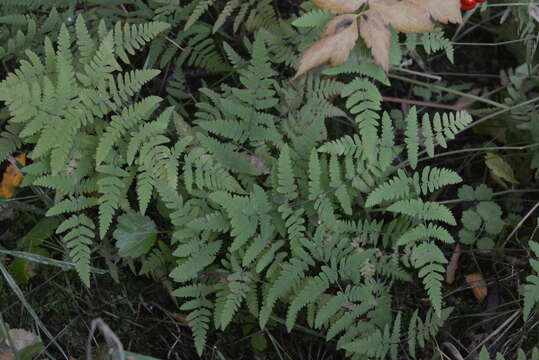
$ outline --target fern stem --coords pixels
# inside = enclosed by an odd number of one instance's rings
[[[496,197],[511,194],[516,194],[535,193],[539,193],[539,190],[515,189],[509,189],[511,190],[506,190],[498,192],[492,194],[493,197]],[[455,199],[451,199],[453,200],[438,201],[439,204],[449,205],[450,204],[456,204],[460,203],[469,202],[469,200]]]
[[[504,248],[507,243],[516,233],[524,223],[535,211],[539,206],[539,202],[533,206],[519,222],[511,232],[502,243],[501,248]]]
[[[534,98],[516,105],[509,107],[506,108],[485,116],[458,132],[455,134],[457,135],[477,125],[497,116],[516,109],[522,107],[529,105],[535,102],[539,101],[539,97]]]
[[[401,67],[397,67],[396,70],[407,73],[413,75],[415,75],[431,79],[437,81],[441,81],[442,79],[442,77],[438,75],[434,75],[422,72],[416,71],[415,71]]]
[[[404,99],[400,98],[390,97],[385,96],[384,95],[383,100],[387,102],[393,102],[397,103],[406,104],[436,108],[437,108],[454,111],[458,111],[459,109],[457,106],[440,104],[415,100]]]
[[[388,74],[389,77],[398,80],[404,81],[416,85],[434,89],[460,96],[465,97],[494,106],[498,108],[505,109],[505,110],[509,108],[508,106],[482,97],[462,92],[457,90],[451,89],[441,86],[420,81],[401,76],[393,74]]]
[[[436,158],[442,157],[471,152],[494,151],[513,150],[522,151],[537,147],[539,147],[539,143],[528,144],[530,145],[520,146],[512,146],[490,147],[473,148],[456,150],[437,154],[431,157],[419,158],[418,162]]]

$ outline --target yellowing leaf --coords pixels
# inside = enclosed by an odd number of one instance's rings
[[[370,9],[376,10],[382,15],[382,19],[386,25],[390,25],[394,28],[405,33],[419,33],[430,32],[434,30],[433,24],[430,19],[430,15],[426,8],[422,6],[418,6],[411,1],[397,0],[380,0],[374,1],[370,4]]]
[[[2,180],[0,183],[0,197],[5,197],[10,198],[14,196],[15,190],[21,183],[23,178],[22,172],[10,163],[6,169],[3,175]],[[14,158],[22,165],[26,165],[26,154],[20,154]]]
[[[345,62],[348,58],[350,52],[354,47],[358,37],[357,19],[357,15],[351,14],[343,14],[335,17],[327,24],[320,40],[310,46],[301,58],[298,70],[293,79],[295,79],[311,69],[329,61],[332,66],[337,66]]]
[[[490,170],[493,175],[514,184],[518,184],[519,183],[515,177],[513,170],[509,164],[505,160],[499,156],[493,153],[486,153],[485,158],[485,163]]]
[[[332,13],[337,14],[350,13],[355,11],[361,7],[367,0],[311,0],[318,8],[330,10]]]
[[[479,273],[475,273],[464,276],[472,291],[474,295],[478,301],[483,301],[486,297],[488,293],[487,285],[483,278],[483,276]]]
[[[386,27],[381,14],[376,9],[369,9],[367,12],[360,16],[360,33],[366,44],[370,49],[375,60],[383,69],[387,71],[389,67],[389,58],[391,43],[391,32]]]

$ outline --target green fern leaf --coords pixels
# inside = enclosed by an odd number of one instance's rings
[[[407,125],[405,133],[405,141],[407,146],[408,158],[411,166],[414,170],[417,166],[419,148],[419,144],[418,123],[417,114],[415,106],[410,109],[409,113],[406,118],[406,123]]]
[[[183,30],[185,31],[189,29],[207,10],[213,4],[215,0],[199,0],[197,5],[196,7],[187,20]]]
[[[450,225],[456,225],[456,221],[451,211],[446,206],[433,202],[424,202],[419,199],[413,199],[409,200],[402,200],[393,204],[386,209],[389,211],[399,213],[414,217],[420,220],[431,220],[444,222]]]
[[[151,114],[161,100],[159,97],[152,96],[146,98],[123,110],[120,116],[112,116],[111,122],[107,127],[104,134],[100,139],[96,152],[96,164],[98,165],[102,163],[108,155],[114,146],[128,131],[136,126]]]
[[[56,231],[57,234],[63,233],[69,230],[69,232],[63,236],[62,240],[66,247],[69,251],[69,255],[76,266],[76,269],[83,283],[88,287],[90,286],[90,281],[89,277],[90,271],[90,261],[91,253],[90,246],[95,235],[94,232],[95,226],[91,219],[86,216],[87,215],[74,215],[67,219],[60,225]]]
[[[315,9],[304,14],[292,22],[292,25],[299,27],[323,27],[333,16],[329,11],[321,9]]]
[[[295,296],[290,305],[288,309],[286,320],[286,325],[289,332],[292,330],[296,322],[297,314],[301,309],[310,303],[314,301],[328,289],[330,285],[330,283],[324,274],[321,274],[309,280],[304,288]]]

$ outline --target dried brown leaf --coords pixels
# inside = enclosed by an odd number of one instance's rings
[[[358,38],[357,15],[351,14],[343,14],[335,17],[327,24],[320,40],[309,47],[300,60],[300,65],[297,72],[294,77],[295,79],[311,69],[329,61],[332,66],[338,66],[346,61]]]
[[[370,3],[370,9],[375,10],[382,16],[383,21],[386,25],[390,25],[394,28],[405,33],[419,33],[430,32],[434,30],[433,24],[430,18],[430,15],[426,8],[422,6],[418,6],[409,0],[408,1],[400,0],[378,0]]]
[[[458,268],[459,259],[462,252],[459,244],[457,244],[454,250],[451,258],[446,270],[446,274],[445,279],[448,284],[452,284],[453,283],[455,279],[455,275],[456,271]]]
[[[411,3],[418,7],[425,9],[429,13],[431,18],[434,20],[445,24],[450,23],[462,23],[461,4],[461,0],[407,0]]]
[[[387,71],[389,67],[389,59],[391,43],[391,34],[385,25],[382,15],[375,9],[370,9],[360,16],[360,33],[365,42],[370,49],[375,60],[383,69]]]
[[[10,329],[9,332],[9,336],[6,340],[6,344],[12,347],[18,351],[24,349],[24,348],[40,342],[39,337],[33,333],[24,329]],[[12,343],[9,342],[10,339]]]
[[[257,171],[261,174],[266,175],[270,173],[270,170],[265,163],[264,160],[257,156],[251,154],[250,158],[250,162]]]
[[[530,2],[528,6],[529,15],[535,20],[539,22],[539,6],[535,4]]]
[[[326,9],[330,11],[335,14],[351,13],[355,11],[361,7],[368,0],[311,0],[318,8],[322,9]]]
[[[483,276],[479,273],[474,273],[465,276],[466,280],[472,291],[475,297],[479,301],[483,301],[486,297],[488,293],[487,285],[483,278]]]
[[[477,102],[477,100],[473,98],[465,96],[463,96],[458,99],[454,105],[455,108],[461,110],[466,109],[473,105],[473,104]],[[481,94],[482,89],[480,88],[474,88],[467,92],[468,94],[477,96]]]

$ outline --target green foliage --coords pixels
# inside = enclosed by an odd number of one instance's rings
[[[0,161],[17,151],[27,151],[31,164],[22,169],[25,174],[24,187],[41,190],[52,203],[46,210],[51,225],[41,234],[60,233],[64,259],[73,263],[84,285],[90,286],[90,264],[102,257],[130,265],[133,272],[174,285],[173,294],[192,331],[195,348],[200,356],[212,340],[212,329],[224,331],[240,317],[247,314],[263,331],[282,318],[288,332],[305,325],[316,330],[352,359],[398,359],[404,351],[414,359],[450,317],[443,280],[454,233],[462,244],[489,250],[509,219],[502,219],[502,207],[493,201],[493,191],[485,185],[460,187],[457,201],[469,203],[464,211],[451,205],[454,185],[464,181],[453,162],[441,165],[436,156],[437,146],[444,148],[473,123],[468,112],[437,113],[413,106],[402,116],[383,105],[382,88],[394,84],[379,66],[360,57],[369,55],[361,43],[347,63],[291,81],[284,78],[297,67],[298,53],[313,42],[331,15],[328,11],[308,9],[302,16],[280,19],[274,1],[199,0],[185,1],[120,2],[125,13],[88,10],[83,17],[75,8],[23,23],[18,13],[3,21],[16,24],[19,29],[0,57],[19,61],[0,84],[0,98],[5,104],[0,135]],[[420,43],[427,54],[443,49],[453,61],[451,42],[439,31],[419,37],[409,35],[401,53],[398,34],[393,35],[393,62],[410,55]],[[534,272],[523,286],[524,314],[528,318],[539,298],[538,260],[529,260]],[[39,247],[40,238],[31,233],[21,241]],[[24,1],[29,8],[47,5],[40,1]],[[536,242],[529,242],[538,257]],[[100,11],[110,15],[101,21]]]

